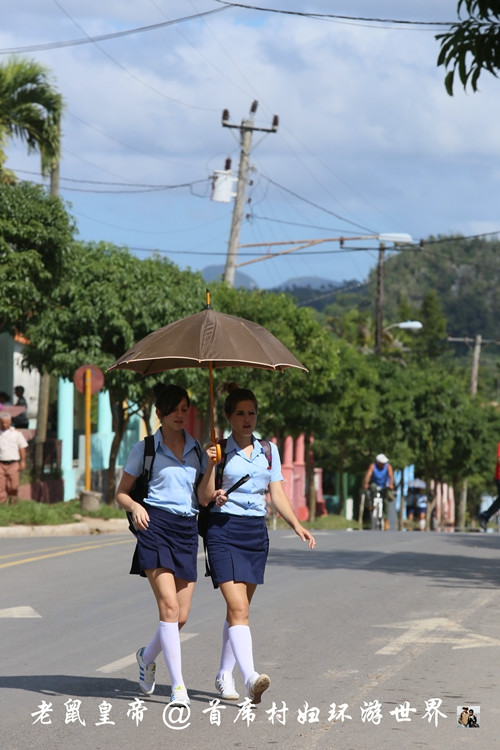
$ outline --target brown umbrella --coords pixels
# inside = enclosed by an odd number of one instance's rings
[[[212,441],[216,439],[213,418],[213,390],[212,369],[224,367],[251,367],[281,371],[288,368],[307,370],[285,346],[265,328],[249,320],[217,312],[210,307],[210,296],[207,289],[207,303],[205,309],[201,312],[173,322],[151,333],[136,344],[117,360],[108,370],[119,369],[133,370],[145,375],[153,374],[171,369],[194,367],[209,369]]]

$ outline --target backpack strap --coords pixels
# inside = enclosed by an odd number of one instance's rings
[[[216,466],[215,485],[215,489],[222,489],[222,483],[223,475],[227,459],[226,447],[227,443],[227,439],[223,439],[219,441],[222,453],[221,462]],[[271,471],[272,465],[272,451],[270,442],[265,439],[260,439],[259,441],[262,447],[268,463],[267,469]]]
[[[221,446],[221,459],[220,463],[216,466],[215,485],[215,489],[222,489],[222,482],[223,474],[225,466],[227,460],[226,447],[227,443],[227,439],[224,438],[219,441],[219,445]]]
[[[145,480],[148,485],[150,480],[152,468],[155,456],[154,435],[147,435],[144,439],[144,447],[143,468],[142,473]]]
[[[263,449],[268,462],[268,470],[272,470],[272,452],[271,445],[269,441],[265,439],[260,439],[259,441]]]
[[[135,485],[131,490],[131,497],[137,502],[143,504],[144,498],[147,496],[153,463],[155,456],[155,452],[154,435],[147,435],[144,439],[144,444],[143,465],[141,474],[137,479]],[[137,537],[137,531],[133,523],[132,517],[133,513],[127,510],[126,514],[129,524],[129,530]],[[140,489],[137,493],[134,493],[134,489],[139,485]],[[139,478],[141,481],[138,485]]]
[[[200,468],[201,470],[202,454],[202,450],[200,445],[198,441],[196,439],[195,442],[194,448],[198,458],[200,464]]]

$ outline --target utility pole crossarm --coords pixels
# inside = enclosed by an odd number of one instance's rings
[[[475,338],[465,337],[454,337],[448,336],[446,341],[451,342],[470,344],[474,344],[473,354],[473,358],[471,376],[471,395],[474,396],[477,394],[477,389],[479,370],[479,362],[482,344],[491,344],[500,345],[500,341],[496,340],[483,339],[481,334],[477,334]]]
[[[253,259],[236,264],[236,268],[253,263],[287,254],[320,244],[330,242],[339,242],[342,248],[346,238],[343,236],[335,237],[309,239],[299,240],[277,241],[262,243],[257,243],[243,244],[239,245],[239,249],[265,247],[269,248],[278,246],[289,245],[295,245],[285,250],[273,253],[269,252],[262,256],[257,257]],[[362,236],[354,236],[347,238],[350,240],[366,240],[374,239],[374,235],[364,235]]]

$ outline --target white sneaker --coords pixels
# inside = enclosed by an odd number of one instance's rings
[[[190,704],[190,700],[186,688],[183,686],[179,685],[174,689],[172,689],[172,693],[170,699],[170,705],[177,706],[181,706],[188,707]]]
[[[264,674],[259,675],[256,671],[246,684],[248,696],[253,704],[260,704],[262,694],[270,685],[270,679],[268,675]]]
[[[239,700],[239,695],[236,690],[234,680],[232,674],[228,671],[224,671],[215,681],[215,685],[216,689],[220,692],[222,699],[227,700]]]
[[[142,692],[147,695],[151,695],[154,691],[155,687],[155,674],[156,666],[154,662],[148,665],[144,662],[143,654],[146,647],[142,647],[136,652],[136,657],[139,667],[139,686]]]

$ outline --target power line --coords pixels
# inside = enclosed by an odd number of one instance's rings
[[[94,38],[90,37],[85,30],[66,10],[57,0],[53,0],[55,4],[71,21],[80,31],[86,35],[90,42],[92,42],[99,51],[102,54],[123,71],[131,78],[141,85],[166,99],[166,100],[182,106],[186,106],[204,111],[215,111],[214,109],[201,107],[202,106],[194,105],[179,100],[169,96],[140,78],[132,72],[97,43]]]
[[[307,199],[302,197],[293,191],[281,185],[270,178],[263,175],[271,184],[292,195],[302,201],[318,209],[319,210],[329,214],[340,220],[352,225],[357,228],[375,235],[376,231],[372,229],[344,217],[331,210],[321,206]]]
[[[0,55],[13,54],[49,50],[98,42],[156,30],[173,25],[221,12],[228,8],[217,8],[209,11],[201,12],[191,16],[184,17],[151,25],[95,36],[88,36],[84,38],[55,42],[0,49]]]
[[[132,193],[163,191],[188,187],[191,188],[195,185],[200,184],[210,184],[210,178],[204,178],[188,182],[169,185],[164,184],[156,185],[150,184],[130,183],[103,181],[80,179],[61,177],[61,182],[67,182],[85,185],[89,185],[102,186],[102,189],[81,188],[65,186],[60,187],[62,190],[71,191],[97,193],[109,193],[113,194]],[[35,175],[38,173],[20,169],[15,171],[21,173]],[[124,189],[119,190],[105,189],[117,187]],[[39,185],[44,183],[35,183]]]
[[[406,25],[430,27],[439,26],[451,26],[455,21],[420,21],[372,17],[350,16],[338,14],[327,14],[308,12],[277,9],[270,8],[231,2],[224,0],[214,0],[226,6],[271,13],[303,17],[319,20],[337,20],[387,24]]]
[[[316,225],[308,223],[296,222],[266,216],[262,216],[254,213],[250,214],[252,219],[276,223],[285,225],[303,227],[311,229],[316,229],[321,231],[336,232],[342,232],[346,233],[356,231],[354,230],[348,230],[344,228],[331,227],[327,227],[320,225]],[[350,239],[347,236],[346,239]]]

